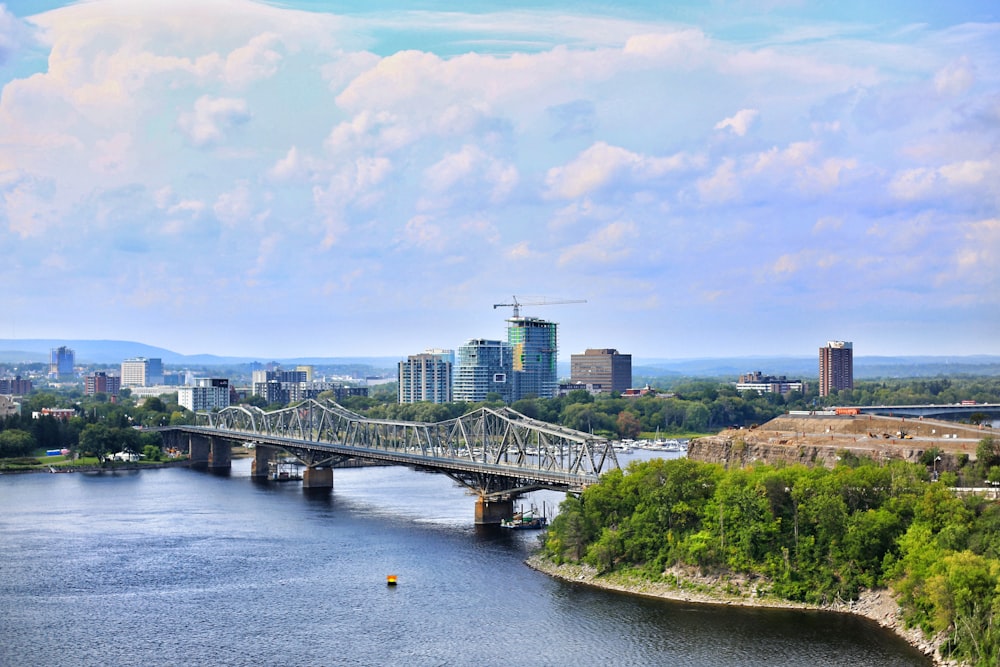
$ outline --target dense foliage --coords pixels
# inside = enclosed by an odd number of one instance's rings
[[[948,631],[945,652],[979,665],[996,665],[1000,659],[1000,626],[992,620],[1000,617],[1000,505],[977,496],[956,497],[942,482],[929,482],[926,467],[897,461],[882,466],[863,460],[833,469],[761,466],[732,470],[683,458],[632,463],[626,470],[609,473],[578,497],[567,497],[548,531],[542,551],[555,562],[585,562],[603,572],[636,568],[652,579],[666,578],[674,565],[694,566],[707,573],[733,572],[759,578],[758,590],[785,599],[819,604],[856,598],[862,589],[889,586],[899,594],[907,621],[929,632]]]
[[[24,399],[21,414],[0,419],[0,459],[29,456],[41,450],[68,449],[82,456],[94,456],[101,458],[119,451],[145,453],[149,459],[158,456],[161,440],[157,433],[141,432],[134,427],[187,423],[193,415],[176,404],[176,394],[166,400],[162,398],[150,398],[138,403],[126,394],[112,404],[104,394],[86,397],[37,391]],[[48,415],[33,417],[33,412],[39,412],[44,408],[71,408],[76,414],[68,419],[58,419]]]

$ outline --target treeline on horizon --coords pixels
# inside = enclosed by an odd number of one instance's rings
[[[967,399],[982,403],[1000,403],[1000,377],[973,377],[969,378],[930,378],[866,381],[855,382],[855,388],[820,397],[815,387],[808,392],[792,392],[787,395],[759,394],[755,391],[738,392],[734,384],[702,379],[689,379],[658,386],[659,394],[628,398],[604,395],[594,396],[582,390],[571,391],[567,396],[549,399],[527,398],[513,402],[510,407],[526,416],[603,436],[636,438],[641,434],[683,435],[716,432],[726,427],[762,424],[790,410],[813,410],[831,406],[892,405],[905,404],[955,404]],[[436,422],[457,417],[485,404],[456,403],[440,404],[425,403],[397,404],[394,391],[383,390],[380,395],[348,398],[342,405],[372,418],[411,421]],[[502,406],[499,395],[485,405]],[[971,415],[974,424],[986,419],[986,415]]]
[[[881,465],[867,459],[854,459],[833,469],[760,465],[745,469],[726,470],[721,466],[682,458],[631,463],[627,469],[611,471],[579,496],[567,496],[543,540],[542,555],[557,563],[585,563],[604,573],[624,570],[648,579],[685,585],[683,572],[692,570],[721,579],[733,574],[748,578],[758,595],[816,604],[855,600],[862,590],[888,587],[896,593],[907,622],[928,634],[947,633],[941,653],[982,667],[1000,664],[1000,620],[1000,503],[972,495],[958,497],[948,488],[949,478],[932,483],[926,466],[897,461]],[[1000,441],[989,436],[979,443],[981,475],[1000,462]]]

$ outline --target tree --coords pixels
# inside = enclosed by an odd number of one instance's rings
[[[631,412],[623,411],[618,414],[616,423],[618,435],[622,438],[635,439],[639,434],[641,429],[641,425],[638,419]]]
[[[0,432],[0,458],[10,458],[30,455],[36,446],[34,437],[27,431],[11,429]]]
[[[988,436],[979,441],[976,452],[976,465],[980,478],[986,478],[991,468],[1000,464],[1000,441],[992,436]]]

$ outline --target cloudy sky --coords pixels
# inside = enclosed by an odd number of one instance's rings
[[[813,353],[829,339],[853,340],[856,355],[1000,353],[1000,8],[994,0],[975,2],[728,0],[673,2],[366,2],[211,0],[101,0],[77,3],[33,0],[0,4],[0,248],[4,262],[0,338],[125,339],[192,353],[270,357],[406,355],[431,347],[456,347],[471,337],[502,338],[511,309],[496,303],[586,300],[521,308],[560,323],[560,358],[589,347],[615,347],[642,359]]]

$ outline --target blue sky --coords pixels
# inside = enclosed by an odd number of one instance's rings
[[[523,312],[560,322],[560,358],[590,347],[614,347],[642,359],[812,354],[829,339],[853,340],[856,355],[1000,354],[1000,10],[995,2],[804,2],[773,0],[617,4],[563,2],[452,3],[251,2],[244,0],[97,1],[0,3],[0,248],[6,261],[0,338],[132,339],[182,352],[269,357],[407,355],[432,347],[456,347],[471,337],[503,338],[510,300],[583,300],[587,303],[524,307]]]

